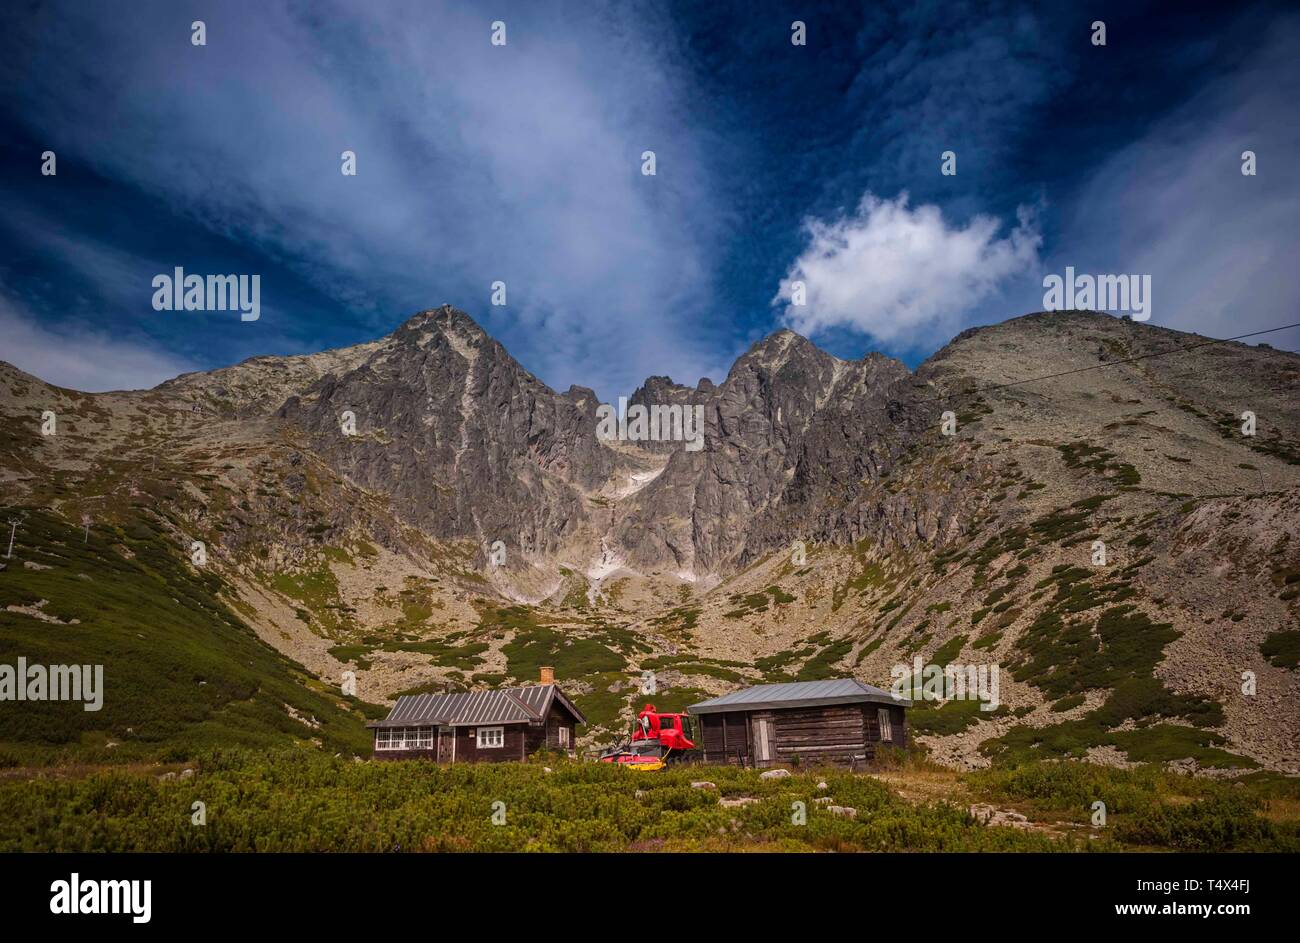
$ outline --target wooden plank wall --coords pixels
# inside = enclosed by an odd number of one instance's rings
[[[744,713],[724,713],[726,749],[729,754],[734,754],[738,751],[744,757],[746,762],[752,754],[748,716]]]
[[[504,746],[478,750],[475,727],[456,727],[455,762],[499,762],[518,761],[524,757],[525,725],[519,724],[503,725]]]
[[[423,759],[438,760],[436,749],[423,749],[421,750],[373,750],[373,758],[381,761],[410,759]]]
[[[700,743],[706,761],[748,762],[753,755],[752,723],[755,719],[767,717],[773,721],[773,763],[790,763],[797,755],[801,764],[828,762],[850,764],[854,757],[873,759],[880,736],[877,710],[883,707],[891,712],[892,744],[901,748],[907,745],[906,714],[903,707],[873,704],[827,705],[826,706],[752,712],[741,711],[699,715]]]
[[[547,718],[545,724],[527,725],[526,742],[526,753],[530,754],[544,748],[549,750],[562,752],[574,749],[576,730],[576,724],[566,711],[552,709]],[[561,727],[566,727],[569,732],[568,746],[564,747],[560,745],[559,732]]]
[[[731,713],[699,715],[694,719],[699,729],[699,739],[697,745],[703,752],[702,759],[708,762],[740,763],[749,761],[749,738],[747,716],[744,712]]]
[[[880,741],[878,710],[885,709],[890,712],[892,737],[889,743],[897,747],[906,747],[907,741],[906,711],[903,707],[890,705],[873,705],[865,705],[866,722],[869,741],[874,756],[874,744]]]
[[[774,750],[776,762],[790,763],[796,756],[803,765],[819,762],[830,762],[848,764],[856,757],[873,754],[874,750],[869,746],[866,712],[861,704],[852,704],[778,710],[770,712],[774,722]],[[872,706],[872,723],[874,723],[874,706]],[[878,739],[878,733],[869,739]]]
[[[900,706],[890,706],[892,731],[893,735],[892,744],[898,747],[905,748],[908,742],[906,720],[906,710]]]
[[[718,714],[702,714],[697,718],[700,728],[700,747],[707,752],[721,754],[724,749],[724,738],[723,733],[724,715]]]

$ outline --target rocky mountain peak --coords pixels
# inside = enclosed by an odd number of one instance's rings
[[[405,320],[390,337],[395,341],[411,343],[425,349],[439,338],[446,338],[457,350],[469,346],[475,347],[496,343],[470,315],[448,304],[422,311]]]
[[[811,371],[818,373],[836,370],[836,365],[845,363],[819,348],[806,338],[788,329],[783,328],[759,340],[733,364],[724,385],[746,374],[771,377],[780,374],[790,364],[795,372]]]
[[[176,546],[204,539],[213,570],[243,589],[266,640],[336,677],[350,643],[400,629],[496,646],[535,629],[504,600],[543,606],[545,635],[631,622],[629,636],[713,656],[755,681],[798,672],[886,681],[891,664],[917,656],[998,659],[1008,671],[1007,696],[1048,724],[1071,723],[1101,705],[1107,689],[1159,677],[1177,697],[1148,692],[1164,726],[1187,714],[1210,721],[1235,748],[1272,766],[1294,755],[1296,681],[1275,658],[1277,627],[1295,623],[1300,440],[1300,356],[1087,313],[1038,314],[962,333],[914,372],[881,353],[842,361],[786,329],[757,342],[718,385],[650,376],[632,397],[638,405],[700,408],[703,426],[650,442],[599,437],[596,393],[580,385],[553,392],[461,311],[444,305],[409,317],[393,334],[362,345],[296,357],[266,357],[168,382],[151,391],[90,396],[57,389],[0,365],[0,473],[10,505],[92,516],[98,529],[119,515],[128,536],[147,524]],[[382,652],[373,675],[389,693],[446,673],[421,656]],[[1014,729],[998,742],[991,727],[942,745],[939,756],[966,762],[980,749],[1018,750]],[[1075,638],[1142,639],[1171,625],[1177,630],[1132,663],[1117,661],[1110,644],[1078,648]],[[1246,668],[1259,674],[1263,720],[1221,686]],[[47,407],[59,412],[59,434],[43,438],[32,422]],[[1069,694],[1093,699],[1062,719],[1046,706]],[[1111,732],[1083,747],[1123,745]],[[1110,564],[1093,563],[1097,541],[1105,544]],[[424,604],[432,596],[428,619],[405,620]],[[1253,435],[1243,432],[1243,412],[1258,420]]]

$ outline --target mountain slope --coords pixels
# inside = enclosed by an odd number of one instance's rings
[[[365,704],[326,687],[259,640],[237,614],[219,577],[191,568],[173,539],[143,514],[128,522],[82,528],[46,511],[32,509],[23,513],[14,556],[0,575],[0,662],[5,664],[103,666],[103,683],[95,710],[86,710],[82,701],[6,703],[0,713],[0,766],[52,762],[124,762],[145,759],[182,760],[212,746],[270,746],[298,742],[333,751],[362,751],[367,745]]]
[[[1149,759],[1203,768],[1296,768],[1300,719],[1295,658],[1300,518],[1300,356],[1081,312],[1038,314],[963,333],[914,371],[880,354],[840,361],[788,330],[767,337],[739,359],[723,382],[690,388],[652,376],[630,402],[703,408],[704,444],[602,440],[591,390],[551,391],[462,313],[446,307],[416,314],[385,339],[304,357],[266,358],[170,381],[151,391],[90,395],[61,390],[0,364],[0,502],[40,510],[45,527],[151,528],[182,566],[189,540],[207,543],[206,586],[263,640],[303,667],[289,670],[305,691],[335,690],[350,670],[364,700],[383,702],[404,691],[530,679],[538,664],[554,664],[602,735],[618,724],[648,670],[656,673],[661,708],[758,680],[854,675],[885,687],[900,663],[992,663],[1002,668],[1001,710],[981,713],[970,701],[917,707],[914,725],[936,757],[961,766],[1070,755],[1119,764]],[[12,560],[0,588],[21,601],[4,619],[40,623]],[[40,435],[42,411],[57,413],[57,435]],[[1256,414],[1256,435],[1241,434],[1244,411]],[[1254,673],[1256,693],[1242,694],[1242,672]]]

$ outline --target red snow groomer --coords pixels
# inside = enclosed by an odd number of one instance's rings
[[[689,715],[680,713],[659,713],[652,704],[647,704],[639,713],[631,734],[631,740],[607,751],[601,757],[601,762],[617,763],[639,771],[652,771],[663,769],[667,763],[677,760],[694,747]]]

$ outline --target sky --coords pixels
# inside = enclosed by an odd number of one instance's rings
[[[132,0],[130,4],[9,2],[0,19],[0,357],[52,383],[89,391],[148,387],[183,371],[221,367],[257,355],[308,353],[382,337],[415,312],[449,303],[468,312],[527,368],[557,390],[590,385],[606,400],[629,394],[649,375],[720,382],[736,358],[765,335],[788,326],[844,359],[879,350],[914,366],[964,329],[1043,309],[1043,277],[1066,272],[1151,275],[1151,323],[1221,338],[1300,321],[1300,13],[1284,4],[1095,2],[1058,4],[667,2],[214,2]],[[243,322],[236,311],[155,311],[153,278],[179,267],[192,274],[258,274],[261,317]],[[1251,339],[1298,350],[1300,329]],[[343,150],[356,154],[356,175],[341,173]],[[1256,174],[1241,174],[1244,150],[1255,152]],[[492,305],[493,282],[505,282],[505,305]],[[806,45],[791,43],[794,21],[805,24]],[[42,174],[44,152],[55,152],[56,174]],[[193,21],[203,21],[206,45],[193,44]],[[505,24],[505,45],[493,45],[494,20]],[[956,174],[941,173],[945,151],[954,153]],[[1106,45],[1095,45],[1094,21],[1105,22]],[[655,174],[643,174],[645,151],[654,151]]]

